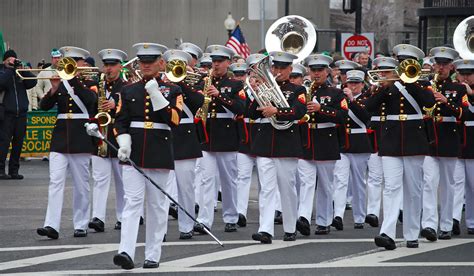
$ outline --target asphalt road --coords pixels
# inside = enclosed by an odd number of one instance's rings
[[[126,272],[113,265],[112,258],[118,247],[120,232],[112,229],[115,222],[114,213],[114,188],[110,192],[108,206],[108,216],[105,233],[95,233],[91,230],[87,238],[74,238],[72,223],[72,186],[69,178],[66,188],[60,235],[59,240],[48,240],[37,235],[35,230],[43,224],[47,204],[48,184],[48,162],[35,160],[21,163],[21,173],[25,175],[25,179],[20,181],[0,181],[0,274],[35,275],[77,274],[166,273],[172,275],[364,275],[474,275],[474,235],[468,235],[462,222],[462,235],[447,241],[427,242],[420,239],[420,249],[408,249],[400,239],[397,244],[398,248],[393,251],[381,250],[374,245],[373,237],[378,234],[379,228],[372,228],[367,225],[361,230],[354,230],[351,211],[346,212],[344,230],[339,232],[333,229],[329,235],[304,237],[299,234],[296,242],[282,242],[283,232],[281,225],[275,226],[275,235],[273,245],[262,245],[251,240],[251,234],[258,230],[258,206],[255,184],[252,188],[247,227],[238,229],[237,233],[225,233],[221,210],[217,211],[213,233],[226,244],[222,249],[209,236],[195,235],[191,241],[180,241],[176,220],[170,218],[167,238],[160,263],[160,269],[145,270],[141,268],[144,258],[144,226],[140,227],[138,240],[139,244],[135,259],[136,269]],[[401,237],[402,224],[397,226],[398,237]]]

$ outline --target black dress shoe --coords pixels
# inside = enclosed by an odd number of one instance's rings
[[[407,241],[406,244],[407,248],[418,248],[419,246],[418,240],[414,240],[412,241]]]
[[[282,224],[283,222],[282,216],[282,212],[280,211],[275,211],[274,222],[274,224]]]
[[[269,234],[265,232],[257,232],[259,233],[255,233],[252,235],[252,239],[256,241],[260,241],[263,244],[271,244],[272,242],[272,236]]]
[[[378,227],[379,225],[379,221],[377,216],[373,214],[368,214],[370,215],[367,215],[365,219],[365,223],[367,223],[372,227]]]
[[[219,190],[217,200],[220,202],[222,202],[222,192],[220,191]]]
[[[379,247],[383,247],[387,250],[394,250],[396,247],[394,240],[389,237],[384,233],[381,233],[383,234],[379,235],[374,238],[375,244]]]
[[[134,264],[133,261],[127,253],[123,252],[120,253],[115,255],[113,259],[114,264],[121,267],[122,269],[126,269],[129,270],[134,268]]]
[[[246,227],[247,222],[246,218],[243,214],[239,213],[239,217],[237,223],[238,226],[241,227]]]
[[[330,233],[330,227],[328,226],[320,226],[318,225],[316,226],[315,235],[326,235]]]
[[[204,235],[208,233],[204,230],[204,226],[200,223],[196,223],[193,228],[193,231],[196,232],[197,232]]]
[[[77,237],[86,237],[87,235],[87,230],[81,229],[75,229],[74,231],[74,235],[72,236]]]
[[[470,235],[474,235],[474,228],[468,228],[467,231],[468,234]]]
[[[95,230],[97,232],[104,232],[104,222],[99,219],[95,217],[94,217],[90,223],[89,221],[88,227]]]
[[[157,268],[159,267],[159,263],[154,261],[146,260],[145,259],[143,266],[144,269],[153,268]]]
[[[24,176],[20,174],[10,174],[9,177],[10,175],[10,179],[15,180],[19,180],[24,179]]]
[[[178,208],[175,204],[171,203],[169,207],[169,215],[173,217],[175,219],[179,218],[178,217]]]
[[[0,175],[0,180],[10,180],[11,178],[11,176],[3,173],[1,174]]]
[[[345,211],[346,210],[352,210],[352,205],[350,203],[346,203]]]
[[[457,236],[461,234],[460,223],[457,219],[453,219],[453,225],[452,234]]]
[[[299,217],[296,223],[296,228],[301,234],[305,236],[309,236],[311,231],[310,226],[310,225],[307,219],[301,216],[302,217]]]
[[[364,223],[354,223],[354,229],[364,229]]]
[[[144,219],[141,215],[140,218],[139,225],[143,225],[144,223]]]
[[[51,239],[58,239],[59,235],[57,231],[53,228],[49,226],[48,226],[41,228],[37,228],[37,234],[41,236],[46,236]]]
[[[451,238],[451,232],[449,231],[450,232],[446,231],[440,231],[438,238],[441,240],[450,240]]]
[[[195,204],[195,213],[198,214],[199,212],[200,207],[199,206],[198,204]]]
[[[435,230],[429,227],[425,228],[423,228],[420,234],[420,235],[428,240],[433,242],[437,240],[437,234]]]
[[[190,232],[180,232],[179,240],[180,239],[184,240],[188,239],[191,239],[193,236],[193,231],[188,231]]]
[[[403,223],[403,210],[400,210],[399,213],[398,220],[402,225]]]
[[[118,220],[115,224],[114,229],[117,230],[121,230],[121,222],[119,221]]]
[[[226,222],[224,231],[227,232],[236,232],[237,230],[236,224],[234,223],[227,223]]]
[[[338,230],[340,231],[343,230],[343,222],[341,217],[337,216],[333,219],[331,226],[335,227],[337,231]]]
[[[167,234],[164,234],[162,241],[162,242],[166,242],[167,240]]]
[[[285,232],[284,234],[283,241],[296,241],[296,231],[293,233],[289,233]]]

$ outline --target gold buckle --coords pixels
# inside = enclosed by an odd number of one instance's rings
[[[255,123],[255,120],[251,119],[249,119],[249,124],[251,124]]]
[[[210,119],[211,118],[216,118],[216,113],[211,113]]]
[[[153,122],[144,122],[144,128],[147,129],[152,129],[153,127]]]
[[[317,125],[316,123],[308,123],[308,127],[311,129],[316,129]]]
[[[435,116],[435,120],[438,124],[439,123],[443,121],[443,117],[441,116]]]
[[[408,115],[406,114],[400,114],[399,116],[399,120],[402,121],[406,121],[408,119]]]
[[[350,128],[346,128],[346,130],[347,134],[351,134],[351,129]]]
[[[67,113],[66,116],[67,119],[73,119],[73,113]]]
[[[385,122],[386,120],[386,116],[380,116],[380,120],[381,122]]]

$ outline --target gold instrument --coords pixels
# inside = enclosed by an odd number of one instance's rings
[[[203,91],[204,95],[204,102],[202,106],[198,110],[196,114],[196,118],[200,118],[203,122],[205,126],[207,120],[209,108],[209,105],[212,100],[212,97],[207,95],[207,92],[209,88],[212,84],[212,77],[213,69],[210,69],[209,72],[208,77],[205,79]]]
[[[138,63],[138,57],[135,57],[122,65],[122,67],[121,74],[124,81],[130,83],[135,83],[142,80],[143,76],[140,71]]]
[[[458,52],[462,59],[474,59],[474,16],[470,16],[462,21],[456,28],[453,35],[453,41],[454,47]]]
[[[303,84],[303,85],[306,89],[305,97],[306,103],[311,102],[312,100],[312,92],[314,88],[315,83],[316,83],[315,81],[305,80]],[[310,120],[310,116],[309,114],[305,114],[301,121],[306,122]]]
[[[413,83],[422,77],[427,77],[432,75],[431,70],[427,69],[422,69],[418,61],[414,59],[406,59],[400,62],[399,66],[394,69],[388,69],[368,70],[368,76],[371,83],[374,83],[388,81],[394,81],[401,80],[406,83]],[[380,76],[380,72],[395,72],[397,75],[397,77],[391,78],[385,78]]]
[[[293,61],[296,63],[307,57],[313,51],[316,41],[316,31],[313,24],[305,18],[300,16],[291,15],[280,18],[272,24],[267,32],[265,40],[265,45],[268,52],[277,51],[282,51],[294,54],[298,57]],[[271,106],[279,108],[287,108],[290,106],[270,70],[270,56],[266,56],[254,64],[249,69],[250,73],[246,80],[246,84],[260,107]],[[275,116],[269,118],[270,122],[275,129],[282,130],[290,128],[295,123],[292,121],[278,121]],[[250,80],[254,79],[255,85],[252,86]]]
[[[112,121],[110,114],[109,115],[110,110],[104,110],[101,105],[106,101],[107,101],[105,88],[104,83],[105,74],[101,74],[99,82],[98,93],[98,112],[94,118],[98,119],[98,123],[102,128],[102,133],[106,138],[108,134],[108,126]],[[102,157],[107,157],[107,143],[102,142],[98,148],[98,155]]]
[[[56,76],[46,77],[24,77],[19,73],[24,72],[32,72],[51,71],[56,73],[61,79],[68,80],[73,79],[77,73],[81,73],[81,76],[91,78],[96,77],[99,73],[99,67],[78,67],[76,62],[73,58],[69,57],[64,57],[59,60],[56,66],[56,69],[17,69],[16,74],[22,79],[53,79],[57,78]]]
[[[166,67],[164,73],[168,79],[172,82],[178,82],[183,81],[190,86],[194,85],[202,79],[201,74],[195,73],[191,71],[187,71],[187,63],[184,61],[178,59],[174,59],[167,62]]]

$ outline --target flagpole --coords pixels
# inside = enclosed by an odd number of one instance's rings
[[[265,0],[261,0],[260,3],[261,10],[260,11],[261,17],[260,15],[261,21],[261,49],[264,49],[265,47],[265,24]]]

